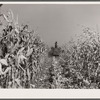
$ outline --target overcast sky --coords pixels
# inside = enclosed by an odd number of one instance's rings
[[[40,34],[41,38],[49,45],[54,45],[52,44],[56,41],[58,41],[59,45],[61,45],[67,42],[72,37],[70,36],[74,36],[74,34],[80,34],[82,31],[82,26],[84,26],[92,28],[95,30],[97,30],[97,26],[98,26],[98,30],[100,30],[100,5],[80,5],[82,4],[76,5],[60,4],[56,5],[58,4],[51,5],[53,4],[20,4],[20,5],[18,4],[14,5],[16,4],[9,5],[11,4],[7,4],[2,6],[2,10],[3,12],[7,12],[11,8],[14,13],[16,17],[17,13],[19,17],[19,22],[22,24],[29,24],[31,28],[32,29],[33,29]]]

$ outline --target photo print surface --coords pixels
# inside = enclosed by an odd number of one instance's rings
[[[6,88],[7,89],[11,88],[20,89],[100,89],[100,31],[99,33],[100,27],[100,4],[72,4],[0,4],[0,88],[2,89]]]

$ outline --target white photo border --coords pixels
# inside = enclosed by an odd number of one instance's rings
[[[100,98],[100,90],[98,89],[0,89],[0,98],[5,99],[13,98],[20,99],[18,98],[22,99],[20,98],[30,99],[34,99],[32,98],[37,99],[47,98],[50,99],[58,99],[56,98],[63,99],[69,99],[74,98],[72,99],[77,99],[84,98],[82,99],[88,98],[86,99],[95,98],[93,99],[98,98],[96,99]],[[88,5],[93,4],[100,5],[100,4],[99,0],[98,2],[71,2],[65,1],[67,2],[0,2],[2,4],[65,4],[63,5],[68,4],[81,4]]]

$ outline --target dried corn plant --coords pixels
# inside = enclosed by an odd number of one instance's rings
[[[90,28],[86,28],[84,29],[83,30],[83,34],[82,32],[81,36],[77,37],[77,38],[74,42],[74,40],[69,41],[68,45],[65,45],[62,47],[64,50],[63,54],[61,56],[64,60],[65,61],[61,62],[61,66],[63,67],[63,78],[65,79],[64,84],[67,84],[63,86],[65,87],[64,88],[81,89],[85,88],[86,89],[96,89],[100,88],[100,79],[99,81],[100,75],[100,38],[99,40],[100,34],[94,31],[93,32]]]
[[[46,49],[46,45],[44,44],[39,36],[32,31],[29,31],[28,29],[28,25],[26,25],[20,26],[18,23],[18,16],[15,21],[13,13],[11,10],[8,13],[8,15],[2,14],[1,13],[1,17],[3,17],[5,22],[6,22],[6,25],[2,31],[2,33],[0,39],[0,87],[3,88],[37,88],[40,86],[39,83],[41,79],[42,75],[41,74],[42,66],[43,60],[41,64],[41,58],[44,58],[45,56]]]

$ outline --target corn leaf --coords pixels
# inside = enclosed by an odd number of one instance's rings
[[[32,53],[33,52],[33,48],[30,49],[29,46],[27,52],[26,56],[30,56]]]
[[[0,59],[0,63],[4,65],[8,66],[7,60],[5,59]]]

